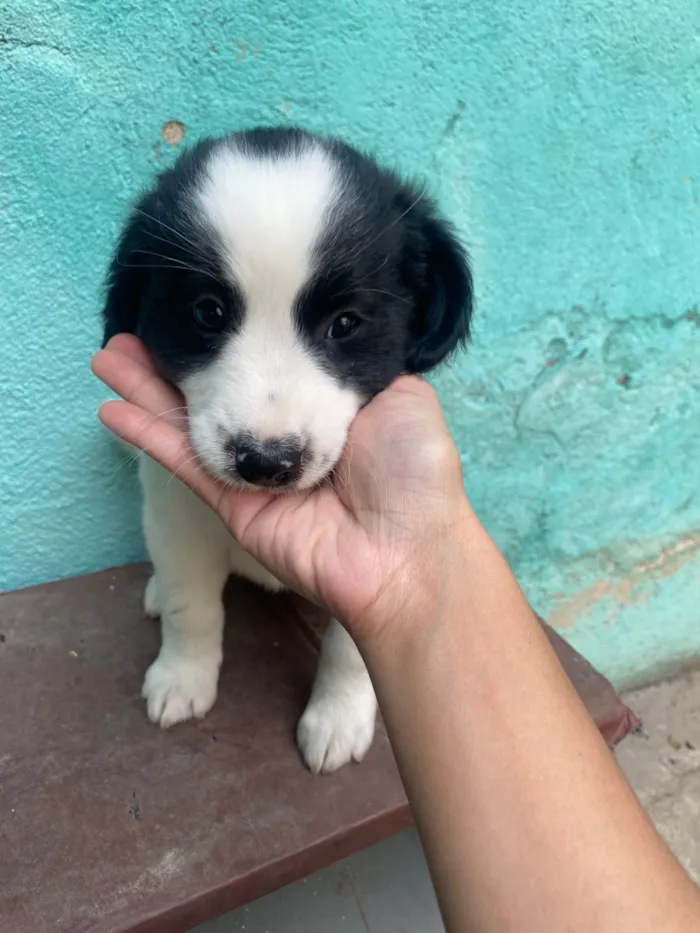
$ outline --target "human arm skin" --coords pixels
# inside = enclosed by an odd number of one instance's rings
[[[289,586],[333,612],[355,638],[369,668],[421,837],[449,933],[687,933],[700,928],[700,896],[647,818],[566,677],[508,567],[473,512],[463,490],[460,460],[433,391],[417,379],[402,379],[361,411],[352,427],[348,452],[338,468],[342,482],[291,496],[229,491],[203,472],[193,456],[180,416],[182,399],[158,377],[153,363],[137,340],[120,335],[93,362],[95,373],[128,401],[104,405],[100,417],[110,429],[159,460],[214,508],[239,542]]]
[[[449,595],[428,619],[424,606],[380,640],[367,639],[362,646],[423,844],[447,928],[452,933],[685,933],[700,929],[700,898],[694,885],[658,836],[568,680],[505,562],[481,526],[468,520],[456,546],[461,555],[462,574],[456,574]]]

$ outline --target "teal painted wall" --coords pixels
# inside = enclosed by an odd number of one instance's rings
[[[437,379],[464,457],[468,488],[478,510],[512,562],[534,603],[619,684],[638,681],[700,651],[700,10],[697,0],[486,0],[425,2],[196,0],[150,4],[98,0],[6,0],[0,3],[0,512],[0,587],[12,588],[128,561],[142,556],[133,470],[96,422],[95,411],[105,392],[89,375],[89,359],[99,340],[100,282],[121,220],[134,193],[178,151],[161,134],[167,121],[182,121],[187,140],[256,123],[289,121],[343,135],[412,173],[426,176],[472,247],[478,285],[479,311],[474,348]]]

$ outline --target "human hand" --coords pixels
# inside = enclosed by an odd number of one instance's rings
[[[436,395],[428,384],[414,377],[402,377],[370,403],[357,416],[351,428],[348,443],[331,482],[298,493],[281,495],[262,490],[235,490],[206,473],[189,443],[181,394],[158,376],[154,362],[139,339],[123,334],[115,337],[93,359],[93,372],[126,401],[107,401],[100,410],[100,418],[111,431],[152,456],[189,486],[216,511],[240,544],[290,588],[329,610],[346,625],[356,640],[373,637],[395,620],[429,616],[450,586],[459,552],[454,544],[473,515],[463,490],[461,463]]]

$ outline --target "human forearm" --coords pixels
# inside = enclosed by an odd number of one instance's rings
[[[431,619],[413,618],[396,627],[397,634],[363,646],[431,867],[449,931],[539,933],[562,930],[591,933],[687,930],[700,923],[700,906],[696,891],[654,831],[577,697],[500,554],[476,522],[462,541],[462,569]]]
[[[236,538],[275,575],[343,618],[367,660],[430,861],[450,933],[668,933],[700,929],[697,893],[654,832],[565,677],[507,567],[474,516],[463,494],[462,465],[434,393],[424,382],[405,378],[380,394],[355,418],[347,454],[336,473],[344,481],[293,497],[231,491],[208,476],[197,461],[179,421],[182,400],[161,382],[138,341],[121,335],[95,360],[95,371],[129,402],[107,404],[100,415],[116,434],[149,452],[217,510]]]

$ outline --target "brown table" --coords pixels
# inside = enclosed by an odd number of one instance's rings
[[[205,720],[161,732],[147,721],[140,695],[143,673],[158,649],[158,626],[145,618],[140,605],[148,568],[137,565],[0,596],[0,930],[4,933],[105,933],[185,930],[326,865],[409,825],[410,815],[385,732],[381,727],[367,760],[328,777],[313,777],[303,768],[294,745],[294,730],[310,689],[317,657],[319,614],[297,601],[266,594],[241,581],[235,582],[236,623],[229,625],[218,703]],[[636,723],[609,686],[586,662],[552,636],[580,692],[611,742]]]

